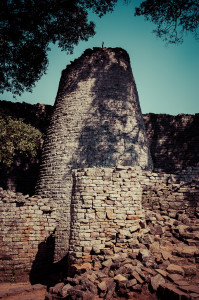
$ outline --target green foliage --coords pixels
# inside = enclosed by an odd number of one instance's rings
[[[17,157],[36,157],[38,149],[40,148],[42,135],[40,131],[29,124],[24,123],[22,119],[14,119],[4,114],[0,114],[0,168],[5,167],[7,168],[11,166],[14,161]]]
[[[60,48],[68,53],[72,53],[74,46],[81,40],[86,40],[95,34],[95,26],[93,22],[89,22],[87,17],[88,15],[87,11],[91,10],[101,17],[108,11],[112,10],[117,0],[24,0],[0,0],[0,92],[9,91],[15,95],[19,95],[25,91],[31,91],[35,84],[46,71],[48,64],[47,52],[49,49],[49,43],[57,43]]]
[[[158,37],[163,39],[167,43],[175,43],[175,44],[183,42],[184,34],[190,31],[194,36],[197,41],[198,37],[199,17],[199,1],[187,0],[146,0],[141,3],[139,8],[136,8],[135,15],[140,16],[144,16],[146,20],[151,21],[157,25],[157,27],[154,31]]]
[[[87,41],[87,39],[95,34],[95,24],[88,21],[88,10],[92,11],[101,17],[107,12],[113,10],[115,5],[118,0],[0,0],[0,92],[8,91],[13,93],[13,95],[20,95],[25,91],[31,91],[35,84],[47,70],[48,62],[48,52],[50,43],[57,43],[60,48],[68,53],[72,53],[75,45],[81,40]],[[157,26],[156,32],[157,36],[162,38],[169,43],[178,43],[183,41],[183,34],[186,32],[192,32],[196,38],[198,38],[199,12],[199,5],[198,1],[188,0],[147,0],[141,2],[140,7],[136,9],[135,15],[139,16],[142,15],[148,20],[154,22]],[[127,3],[132,0],[123,0]]]

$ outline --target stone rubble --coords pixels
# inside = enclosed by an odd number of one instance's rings
[[[134,249],[133,258],[138,256],[149,269],[155,265],[154,255],[156,255],[156,263],[170,260],[170,263],[175,265],[177,259],[173,259],[173,255],[177,255],[178,260],[193,257],[199,244],[198,224],[193,224],[192,219],[198,218],[199,206],[199,182],[197,168],[192,168],[181,174],[172,174],[156,173],[149,171],[142,171],[140,167],[118,166],[114,168],[82,168],[73,171],[73,186],[70,215],[71,214],[69,249],[70,256],[80,259],[89,258],[92,254],[108,256],[121,253],[121,247],[126,254],[129,249]],[[16,279],[21,280],[23,276],[28,276],[31,270],[31,277],[40,269],[48,273],[49,266],[54,273],[55,260],[53,261],[56,247],[59,243],[54,233],[61,224],[57,207],[58,203],[49,199],[38,196],[25,196],[20,193],[16,193],[0,189],[0,221],[2,225],[0,231],[0,273],[2,280]],[[160,251],[158,242],[153,238],[158,236],[164,236],[169,240],[181,240],[178,246],[169,251],[166,244]],[[184,273],[189,274],[196,271],[194,267],[188,267]],[[94,267],[98,267],[100,262],[95,260]],[[64,240],[67,236],[60,236],[59,238]],[[155,215],[151,215],[150,211],[154,211]],[[199,259],[196,255],[197,263]]]
[[[144,245],[150,244],[154,245],[152,237],[146,234],[149,229],[151,234],[155,236],[165,234],[169,237],[171,236],[184,238],[190,247],[198,244],[198,241],[193,239],[193,233],[189,230],[190,218],[196,218],[199,207],[199,193],[198,174],[196,168],[180,175],[158,173],[154,173],[150,171],[142,171],[140,167],[120,166],[113,168],[85,168],[73,170],[73,179],[74,177],[73,192],[71,202],[71,229],[69,245],[69,253],[79,258],[86,256],[92,251],[98,255],[102,250],[104,254],[113,254],[113,245],[115,252],[122,247],[126,249],[130,247],[136,248],[138,242]],[[144,248],[139,255],[147,259],[148,267],[154,264],[153,259],[148,260],[149,252]],[[167,231],[167,227],[173,226],[173,222],[181,222],[182,226],[174,228],[172,232]],[[156,213],[156,218],[144,211],[148,209]],[[165,250],[162,255],[167,258],[168,252]],[[151,221],[158,219],[155,225],[151,225]],[[150,225],[145,229],[145,222]],[[184,185],[189,192],[185,191]]]
[[[129,248],[119,247],[112,247],[112,253],[101,250],[100,253],[93,253],[80,259],[72,259],[68,276],[62,283],[58,283],[55,287],[51,287],[46,295],[46,300],[63,299],[141,299],[171,299],[188,300],[199,299],[199,273],[198,269],[199,247],[198,243],[199,223],[199,219],[188,219],[190,226],[184,225],[180,217],[172,218],[147,210],[146,213],[146,224],[144,228],[140,229],[136,244]],[[190,240],[189,232],[191,232],[192,245],[188,245]]]

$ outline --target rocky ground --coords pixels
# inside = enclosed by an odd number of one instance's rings
[[[73,263],[69,271],[70,277],[65,278],[63,282],[60,282],[46,291],[46,287],[41,285],[20,284],[14,285],[10,283],[10,286],[2,283],[0,286],[0,299],[13,300],[35,300],[76,299],[90,300],[105,299],[127,299],[150,300],[161,299],[168,300],[190,300],[199,299],[199,272],[198,268],[199,264],[199,219],[190,219],[186,216],[182,214],[178,214],[175,218],[171,218],[165,215],[161,215],[150,211],[146,211],[146,224],[141,224],[141,229],[134,233],[134,238],[131,243],[131,247],[127,249],[121,244],[116,246],[112,245],[108,248],[101,250],[100,253],[92,253]]]
[[[66,278],[65,280],[50,288],[45,297],[46,300],[65,299],[94,299],[141,299],[145,300],[166,299],[173,299],[186,300],[199,299],[199,273],[198,269],[199,257],[199,219],[190,219],[183,214],[179,214],[174,218],[148,211],[146,213],[146,223],[140,231],[134,233],[135,239],[131,244],[131,248],[127,249],[120,247],[111,246],[97,254],[90,254],[86,257],[73,263],[72,267],[70,271],[71,276]]]

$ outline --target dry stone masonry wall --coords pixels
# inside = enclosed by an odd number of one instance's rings
[[[53,236],[56,225],[57,216],[52,201],[39,197],[28,197],[21,194],[16,194],[13,192],[0,189],[0,225],[1,223],[0,232],[0,280],[20,280],[29,278],[30,271],[38,267],[44,267],[53,261],[54,250],[53,245]]]
[[[175,116],[164,114],[156,114],[151,113],[143,115],[146,132],[154,167],[155,170],[170,173],[174,173],[179,169],[185,169],[189,166],[197,166],[199,163],[199,129],[199,114],[191,115],[180,114]],[[6,175],[4,171],[0,173],[0,186],[5,189],[9,189],[26,194],[34,194],[35,183],[38,176],[38,166],[41,159],[39,150],[37,157],[33,160],[28,159],[21,162],[21,165],[17,164],[12,166]],[[53,106],[41,104],[33,105],[25,103],[15,103],[7,101],[0,101],[0,113],[5,113],[15,118],[23,118],[26,122],[37,128],[45,135],[48,124],[53,110]]]
[[[82,168],[73,171],[72,182],[73,180],[71,207],[71,216],[69,248],[70,258],[73,262],[81,260],[87,262],[92,255],[108,254],[129,251],[137,247],[137,243],[147,231],[145,225],[145,215],[152,211],[168,218],[174,218],[187,225],[199,215],[199,175],[198,168],[189,168],[186,172],[178,174],[167,174],[141,170],[140,167],[122,166],[114,168]],[[38,196],[30,197],[0,189],[0,222],[1,226],[0,235],[0,273],[2,280],[13,279],[19,280],[38,269],[40,270],[53,264],[56,241],[54,237],[60,217],[57,213],[56,202]],[[59,243],[56,250],[62,249]]]
[[[199,166],[199,114],[192,115],[180,114],[176,116],[173,116],[165,114],[145,114],[143,115],[147,136],[155,170],[158,169],[168,173],[174,173],[180,169],[185,169],[189,166]]]
[[[142,198],[142,204],[145,209],[149,209],[156,212],[161,212],[161,214],[167,215],[174,218],[179,214],[183,214],[183,215],[191,218],[199,216],[199,167],[193,167],[183,171],[178,174],[155,173],[149,172],[143,172],[140,183],[142,187],[143,191]]]
[[[60,217],[57,226],[57,241],[56,245],[59,245],[59,254],[56,250],[56,255],[57,259],[62,258],[67,252],[69,245],[70,211],[71,191],[72,187],[71,174],[72,169],[84,167],[113,167],[118,164],[122,165],[139,166],[144,169],[152,169],[152,162],[149,150],[136,87],[131,68],[128,54],[123,49],[117,48],[114,49],[110,48],[106,49],[96,48],[93,50],[86,50],[83,55],[69,66],[63,71],[57,96],[54,111],[47,134],[47,138],[44,144],[40,175],[37,187],[37,194],[49,198],[58,203],[57,209],[60,210]]]
[[[70,254],[72,258],[88,260],[89,255],[93,254],[117,252],[117,248],[122,251],[136,245],[136,241],[143,231],[145,220],[145,211],[150,210],[163,215],[177,218],[186,224],[187,219],[197,217],[199,212],[199,172],[198,168],[189,169],[185,172],[177,175],[160,173],[156,173],[149,171],[142,171],[140,167],[127,167],[122,166],[114,168],[87,168],[75,170],[73,174],[73,193],[71,207],[71,221]]]
[[[140,230],[144,220],[144,212],[141,205],[142,195],[142,189],[137,179],[141,171],[140,167],[118,167],[116,168],[101,168],[81,169],[74,171],[73,175],[75,180],[71,205],[71,225],[70,248],[70,254],[78,258],[93,253],[98,253],[105,248],[112,249],[118,247],[128,248],[129,246],[136,237],[136,232]]]
[[[39,163],[40,163],[43,138],[46,133],[46,129],[49,124],[50,117],[53,107],[49,105],[39,104],[32,105],[24,102],[22,103],[17,103],[6,101],[0,101],[0,115],[6,115],[12,118],[17,119],[22,119],[24,123],[29,124],[36,128],[41,132],[43,136],[41,139],[38,151],[36,157],[26,157],[19,155],[21,154],[16,155],[11,167],[7,170],[1,169],[0,174],[0,187],[25,194],[29,194],[33,195],[35,186],[37,180],[39,169]]]
[[[115,254],[124,256],[133,251],[131,258],[135,259],[138,244],[150,240],[147,235],[150,229],[145,225],[157,215],[157,223],[151,232],[155,239],[163,234],[159,221],[172,219],[172,224],[180,222],[187,225],[192,221],[195,225],[199,216],[198,115],[193,116],[181,115],[174,117],[166,115],[144,115],[144,123],[141,112],[135,83],[131,69],[128,54],[120,48],[96,49],[88,50],[63,71],[58,93],[43,149],[42,162],[37,187],[37,195],[32,197],[0,189],[0,273],[2,279],[18,279],[33,273],[38,268],[45,268],[63,259],[69,251],[69,258],[74,262],[92,262],[93,256],[110,255]],[[156,171],[152,171],[152,161],[147,141],[148,136]],[[197,245],[198,234],[187,243]],[[167,232],[165,238],[171,236],[171,232]],[[167,229],[173,225],[165,223]]]

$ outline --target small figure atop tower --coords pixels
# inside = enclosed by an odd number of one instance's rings
[[[70,65],[63,71],[55,104],[50,126],[47,132],[47,137],[44,144],[40,176],[37,187],[37,193],[42,196],[50,198],[57,203],[57,209],[60,213],[60,220],[56,231],[58,238],[56,245],[60,250],[55,249],[55,254],[59,254],[57,258],[61,259],[66,253],[69,245],[70,227],[70,209],[72,189],[72,169],[99,167],[112,168],[118,166],[139,166],[143,169],[149,170],[152,169],[152,162],[146,136],[144,124],[139,102],[138,95],[130,64],[129,54],[121,48],[95,48],[92,50],[86,50],[82,56]],[[104,47],[103,41],[101,46]]]

